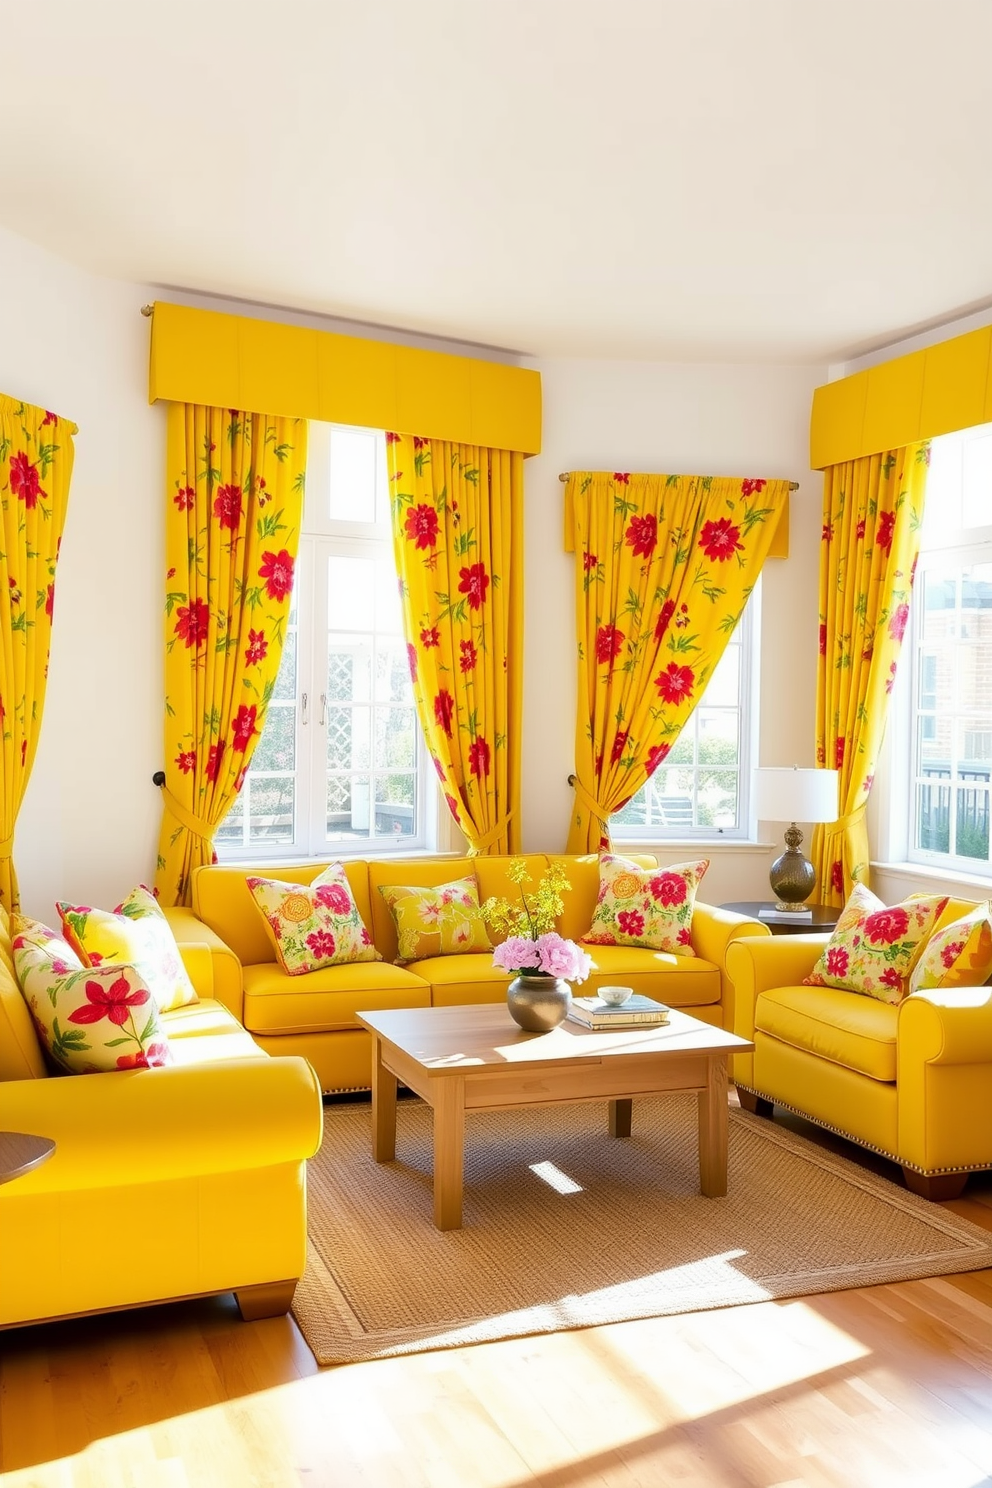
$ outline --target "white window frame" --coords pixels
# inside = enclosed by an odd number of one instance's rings
[[[675,823],[620,824],[615,817],[611,819],[610,831],[614,842],[628,846],[669,843],[678,841],[716,844],[728,842],[747,842],[755,839],[751,803],[751,781],[758,748],[758,705],[760,681],[761,587],[759,576],[737,627],[740,650],[740,672],[737,710],[739,747],[737,825],[729,827]],[[707,706],[705,690],[685,724],[680,739],[698,724],[698,710]]]
[[[414,788],[419,830],[399,843],[387,834],[336,838],[326,837],[327,761],[327,559],[333,556],[359,557],[394,556],[385,477],[380,473],[373,522],[347,522],[330,518],[328,507],[331,437],[335,429],[347,426],[310,423],[306,494],[294,586],[297,638],[295,760],[294,823],[292,840],[253,843],[247,838],[248,812],[244,819],[241,838],[216,841],[219,861],[273,862],[277,861],[399,857],[438,850],[439,827],[436,779],[421,728],[417,722]],[[374,827],[375,766],[370,762],[372,823]],[[287,706],[285,702],[271,701],[269,709]]]

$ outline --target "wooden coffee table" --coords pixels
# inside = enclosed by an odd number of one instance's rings
[[[374,1159],[385,1163],[395,1158],[398,1080],[420,1095],[434,1110],[434,1223],[442,1231],[462,1226],[464,1125],[465,1112],[602,1100],[609,1103],[608,1132],[613,1138],[630,1136],[632,1098],[694,1091],[698,1098],[700,1189],[705,1196],[716,1197],[726,1194],[728,1126],[727,1055],[754,1050],[752,1043],[673,1010],[668,1026],[598,1032],[568,1020],[550,1033],[529,1035],[518,1028],[502,1003],[368,1012],[357,1016],[373,1037],[372,1102]]]

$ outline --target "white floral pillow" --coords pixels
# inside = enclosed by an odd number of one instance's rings
[[[172,1063],[172,1055],[153,995],[133,966],[111,965],[86,969],[67,943],[41,923],[14,916],[12,950],[16,974],[42,1044],[53,1061],[69,1073],[91,1073],[150,1068]]]
[[[66,939],[79,956],[83,965],[93,967],[109,964],[126,964],[134,967],[150,988],[160,1011],[167,1011],[199,1001],[187,972],[169,923],[151,891],[139,884],[113,912],[60,902],[56,905]]]
[[[246,878],[247,885],[262,916],[279,963],[287,974],[293,976],[340,964],[381,960],[356,904],[342,863],[330,864],[310,886],[254,877]]]
[[[697,888],[709,865],[709,859],[645,870],[635,863],[616,855],[602,854],[600,860],[600,888],[591,928],[582,938],[587,944],[636,946],[668,952],[677,956],[692,956],[691,923]]]

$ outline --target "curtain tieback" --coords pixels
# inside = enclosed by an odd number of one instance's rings
[[[495,826],[486,832],[481,834],[472,833],[470,840],[470,855],[476,855],[490,846],[503,832],[513,814],[512,809],[499,819]]]
[[[836,834],[845,831],[851,827],[860,824],[865,815],[867,803],[865,801],[853,811],[838,819],[829,830]]]
[[[208,823],[197,817],[182,804],[163,784],[161,790],[166,807],[173,816],[193,835],[207,841],[212,838],[214,829]]]
[[[606,822],[608,815],[599,802],[585,787],[576,775],[572,774],[568,776],[568,782],[573,788],[580,802],[601,822]]]

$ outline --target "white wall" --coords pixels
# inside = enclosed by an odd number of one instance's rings
[[[52,409],[79,424],[75,471],[58,574],[51,669],[40,748],[15,836],[15,857],[26,911],[49,919],[56,896],[108,905],[153,873],[161,802],[150,778],[162,761],[162,656],[164,412],[147,404],[148,325],[138,310],[154,293],[147,287],[92,277],[6,232],[0,234],[0,390]],[[524,743],[524,846],[556,850],[564,846],[572,798],[566,779],[573,766],[575,699],[573,559],[563,551],[561,469],[614,468],[789,477],[802,483],[793,497],[790,558],[766,563],[763,597],[761,763],[813,763],[820,476],[808,472],[808,421],[812,387],[825,379],[827,369],[552,361],[541,363],[545,406],[545,454],[527,462],[525,739]],[[716,848],[703,896],[710,901],[766,896],[768,863],[781,846],[778,826],[761,848]]]
[[[53,410],[78,424],[75,468],[57,577],[49,684],[38,755],[15,833],[14,852],[25,911],[50,921],[56,896],[111,906],[139,880],[149,881],[154,869],[160,801],[150,775],[162,763],[162,598],[164,414],[147,403],[148,325],[138,311],[150,295],[146,288],[93,277],[7,232],[0,233],[0,391]]]
[[[533,363],[542,373],[544,396],[544,453],[526,462],[526,635],[540,637],[540,647],[528,647],[524,715],[524,847],[534,849],[564,847],[573,797],[566,781],[574,760],[576,666],[573,557],[563,551],[563,490],[558,473],[574,468],[785,477],[801,482],[792,497],[790,557],[766,562],[763,576],[759,763],[769,765],[814,764],[817,591],[822,479],[808,465],[809,414],[813,387],[826,380],[826,367],[787,367],[558,360]],[[731,845],[707,850],[712,863],[701,894],[709,902],[768,897],[767,867],[783,846],[777,824],[759,848]],[[668,862],[698,854],[696,847],[666,851]]]

